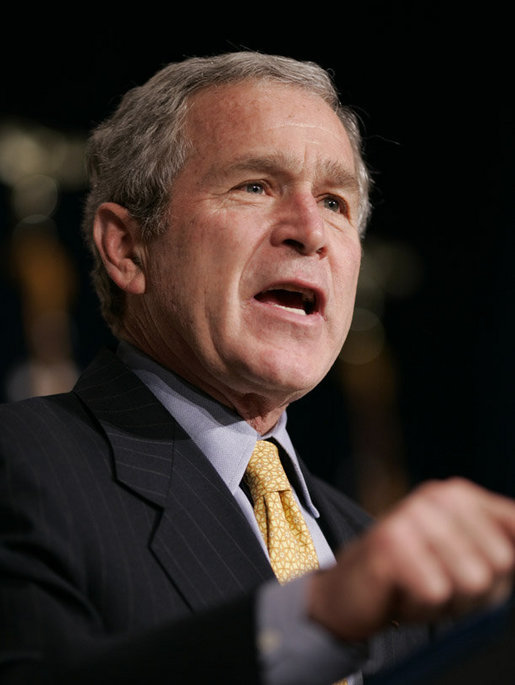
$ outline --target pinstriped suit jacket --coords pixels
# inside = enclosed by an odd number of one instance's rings
[[[0,683],[19,683],[191,683],[207,679],[227,683],[259,683],[253,624],[254,592],[260,584],[274,575],[244,516],[210,463],[149,391],[110,351],[103,351],[80,378],[73,392],[0,407],[0,577]],[[369,524],[366,515],[345,496],[306,473],[313,500],[321,513],[322,527],[333,549],[345,543]],[[391,662],[418,640],[420,635],[397,631],[381,638],[370,670]]]

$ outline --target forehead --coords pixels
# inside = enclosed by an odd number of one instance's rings
[[[190,101],[186,125],[187,136],[192,143],[195,157],[205,157],[214,155],[222,157],[236,150],[255,148],[268,143],[275,147],[290,148],[292,154],[301,146],[307,146],[325,156],[331,156],[336,160],[347,159],[354,168],[352,149],[346,130],[336,113],[321,97],[300,87],[271,81],[253,81],[242,83],[208,88],[194,95]]]

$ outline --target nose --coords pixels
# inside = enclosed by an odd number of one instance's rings
[[[316,255],[325,256],[327,251],[326,234],[326,226],[318,204],[316,200],[311,193],[304,193],[298,192],[282,199],[280,211],[274,226],[272,237],[273,246],[287,245],[303,255]]]

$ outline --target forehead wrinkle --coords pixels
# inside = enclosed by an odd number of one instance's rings
[[[225,166],[220,167],[219,163],[212,166],[208,171],[208,175],[225,176],[242,171],[277,174],[296,174],[303,165],[304,161],[293,154],[282,152],[272,152],[261,155],[244,155],[233,160]],[[356,175],[343,164],[334,160],[323,159],[316,162],[315,179],[316,183],[327,183],[335,187],[341,187],[358,193],[359,187]]]
[[[275,173],[289,171],[293,171],[296,164],[294,156],[278,152],[273,152],[260,155],[242,155],[231,162],[227,167],[227,173],[242,171],[251,171]]]

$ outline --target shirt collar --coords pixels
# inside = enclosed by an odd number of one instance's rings
[[[295,471],[298,483],[297,494],[314,517],[318,517],[319,513],[312,503],[297,457],[286,428],[287,419],[286,412],[283,412],[278,422],[271,431],[262,436],[235,412],[204,393],[123,340],[118,347],[117,353],[120,358],[141,380],[172,415],[205,455],[224,481],[233,495],[239,487],[249,460],[257,440],[274,438],[290,460]]]

